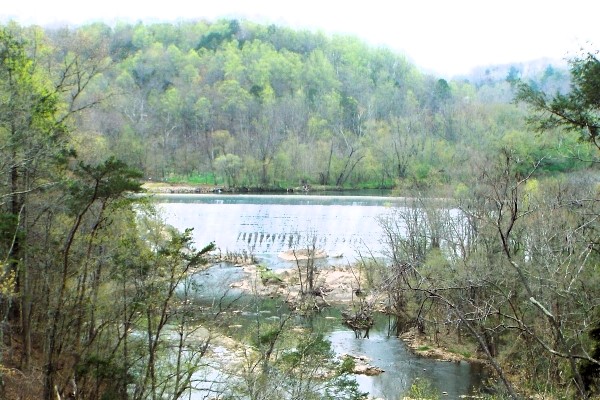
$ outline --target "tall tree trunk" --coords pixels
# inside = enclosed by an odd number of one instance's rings
[[[333,140],[332,140],[330,148],[330,152],[329,154],[327,168],[323,184],[325,185],[329,185],[331,166],[333,153],[334,145]]]
[[[22,345],[21,362],[21,368],[25,370],[29,370],[31,359],[30,302],[31,298],[29,291],[29,287],[27,266],[23,259],[22,244],[22,232],[23,220],[25,216],[25,200],[24,202],[25,191],[21,184],[21,174],[18,167],[16,148],[12,154],[12,164],[10,168],[10,185],[11,189],[10,206],[11,214],[16,220],[13,237],[8,256],[9,264],[9,270],[16,274],[15,291],[20,297],[19,302],[11,303],[9,312],[12,320],[19,320],[20,324]],[[17,133],[16,128],[13,123],[12,130],[12,136],[16,137]]]

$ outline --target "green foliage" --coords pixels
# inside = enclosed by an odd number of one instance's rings
[[[198,173],[200,174],[180,175],[171,175],[167,178],[167,182],[171,183],[180,184],[205,185],[215,184],[215,177],[210,173]]]
[[[268,268],[262,265],[257,265],[257,271],[259,272],[260,278],[262,282],[264,285],[269,284],[278,283],[282,282],[282,280],[275,272]]]
[[[239,22],[236,20],[231,20],[229,21],[222,21],[218,24],[212,27],[209,32],[202,36],[197,46],[198,50],[203,48],[214,51],[224,42],[231,39],[239,32],[240,28]]]
[[[344,374],[348,374],[353,373],[356,367],[356,362],[354,358],[352,357],[344,357],[339,367],[339,373]]]
[[[537,174],[551,174],[572,172],[587,167],[589,163],[585,161],[593,158],[590,147],[577,142],[577,135],[567,131],[559,140],[553,132],[547,132],[543,135],[533,135],[529,132],[521,131],[509,131],[502,138],[498,145],[513,153],[519,164],[516,169],[524,176],[537,169]]]
[[[75,175],[78,179],[68,182],[68,189],[70,196],[69,205],[74,213],[78,213],[87,205],[99,200],[105,202],[109,200],[117,199],[132,193],[137,193],[142,191],[141,184],[139,180],[142,176],[140,172],[127,166],[124,162],[110,158],[103,163],[94,166],[80,162],[74,172]]]
[[[103,74],[102,85],[92,86],[89,98],[108,92],[118,93],[90,118],[80,121],[82,131],[104,134],[106,152],[139,168],[148,179],[205,184],[216,183],[210,175],[231,186],[296,187],[302,182],[351,188],[390,187],[396,184],[403,188],[438,188],[469,176],[467,157],[485,157],[506,132],[521,129],[522,114],[520,110],[507,104],[510,86],[491,83],[479,86],[433,78],[420,73],[402,57],[386,49],[373,49],[353,38],[333,37],[275,27],[265,27],[248,22],[223,20],[213,23],[194,23],[121,26],[113,30],[96,27],[82,27],[81,31],[96,37],[102,32],[112,57],[117,61],[115,68]],[[548,154],[558,146],[545,144],[534,152],[527,151],[528,157],[545,160],[546,170],[551,173],[570,171],[580,165],[558,154]],[[551,78],[561,75],[555,68]]]
[[[19,237],[15,238],[15,234],[22,237],[23,233],[18,228],[18,215],[7,213],[2,213],[0,216],[0,250],[4,254],[9,250],[13,243],[15,239],[19,240]]]
[[[563,127],[580,133],[582,139],[590,142],[598,148],[600,148],[598,140],[600,125],[600,79],[600,61],[594,53],[588,53],[570,60],[571,69],[572,89],[568,94],[557,93],[554,97],[550,97],[532,85],[521,82],[518,86],[517,100],[527,103],[537,113],[530,119],[539,129],[544,131],[557,127]]]
[[[104,355],[90,354],[78,363],[76,367],[76,372],[77,376],[85,376],[94,379],[99,386],[105,387],[103,398],[115,398],[124,396],[123,388],[134,381],[133,377],[127,375],[132,371],[127,371],[123,369],[123,365],[117,360],[104,358]]]
[[[12,190],[23,189],[20,177],[27,173],[34,179],[42,173],[32,174],[36,167],[45,172],[44,168],[64,164],[70,154],[69,148],[64,141],[68,129],[60,116],[61,100],[57,92],[52,90],[50,78],[38,69],[36,63],[27,55],[27,42],[8,28],[2,26],[0,34],[0,141],[4,144],[0,149],[0,155],[4,161],[1,166],[3,177],[10,171],[10,183]]]
[[[291,379],[285,381],[284,386],[286,391],[291,394],[293,398],[299,397],[313,399],[361,399],[364,394],[359,392],[357,384],[350,376],[351,372],[351,363],[337,361],[331,347],[331,343],[319,334],[311,334],[299,339],[294,349],[286,350],[277,362],[277,366],[288,372]],[[302,380],[315,381],[313,387],[308,390],[302,388],[307,386]]]
[[[216,158],[214,163],[216,169],[220,174],[224,176],[227,183],[229,187],[235,186],[237,182],[238,178],[239,172],[242,166],[242,161],[239,156],[233,154],[229,154],[222,155]]]
[[[355,361],[338,360],[331,348],[331,344],[323,335],[311,330],[304,330],[300,333],[290,325],[291,321],[290,316],[282,316],[279,321],[266,323],[262,321],[257,321],[257,329],[250,339],[251,342],[259,352],[258,361],[251,357],[246,361],[248,365],[242,374],[243,384],[233,386],[225,395],[238,396],[248,396],[252,398],[274,399],[285,398],[320,399],[362,399],[365,394],[358,392],[358,386],[352,375]],[[231,382],[236,382],[240,372],[236,372]]]
[[[436,400],[441,398],[441,394],[438,390],[434,388],[430,381],[426,379],[416,378],[411,385],[409,390],[407,394],[409,398],[429,400]]]

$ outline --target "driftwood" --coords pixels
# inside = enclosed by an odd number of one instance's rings
[[[372,317],[372,313],[365,309],[361,309],[353,314],[346,312],[341,313],[343,320],[343,324],[347,326],[353,330],[355,334],[356,338],[369,338],[369,334],[370,328],[374,325],[374,321]]]

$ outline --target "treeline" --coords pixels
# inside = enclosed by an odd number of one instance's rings
[[[500,81],[491,75],[475,84],[464,81],[448,81],[421,73],[402,56],[384,48],[373,48],[350,36],[333,36],[232,20],[213,23],[145,24],[108,26],[101,24],[44,32],[44,39],[52,49],[62,42],[62,57],[74,54],[98,61],[99,72],[86,89],[87,99],[103,100],[76,123],[89,153],[114,155],[142,171],[147,179],[193,182],[233,186],[288,188],[306,184],[345,187],[420,187],[462,182],[469,173],[464,167],[467,160],[487,157],[490,152],[507,143],[516,147],[532,161],[544,158],[541,168],[551,171],[570,171],[583,165],[564,156],[554,137],[533,135],[524,124],[524,111],[512,104],[514,81],[522,73],[514,67]],[[568,73],[549,66],[537,76],[525,77],[549,92],[568,89]],[[577,146],[574,138],[563,137],[572,149]]]

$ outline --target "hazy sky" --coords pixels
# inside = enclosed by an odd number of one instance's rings
[[[168,21],[205,19],[212,20],[222,17],[232,17],[333,33],[352,34],[374,45],[383,45],[404,54],[421,69],[447,76],[468,73],[473,67],[532,60],[544,57],[560,59],[574,55],[588,42],[592,42],[591,49],[600,49],[600,1],[594,0],[504,0],[500,1],[488,0],[345,0],[169,0],[165,1],[109,0],[92,1],[70,0],[0,0],[0,21],[15,20],[22,24],[65,24],[74,25],[99,20],[110,23],[120,20],[132,22],[143,21]]]

